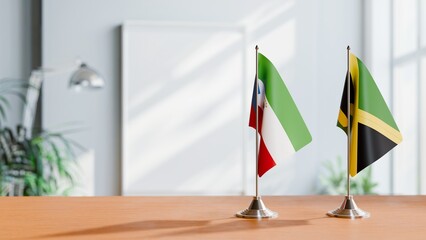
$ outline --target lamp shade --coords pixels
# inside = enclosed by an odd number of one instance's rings
[[[76,71],[71,76],[69,84],[70,88],[80,89],[81,88],[98,89],[103,87],[104,85],[104,81],[102,77],[93,69],[88,66],[84,63],[82,63]]]

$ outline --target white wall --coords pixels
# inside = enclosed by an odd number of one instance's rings
[[[4,78],[23,79],[28,78],[31,70],[32,57],[31,54],[31,15],[30,0],[0,0],[0,79]],[[14,97],[10,98],[11,103],[11,109],[7,112],[8,117],[6,125],[14,128],[15,124],[20,123],[22,112],[22,103]]]
[[[75,135],[75,139],[92,151],[95,158],[95,195],[114,195],[120,193],[120,83],[121,79],[120,58],[120,26],[126,20],[177,21],[228,23],[245,25],[248,30],[248,45],[251,51],[255,44],[260,44],[262,52],[272,60],[281,73],[313,136],[313,142],[290,159],[280,163],[261,179],[261,194],[313,194],[318,181],[318,174],[322,161],[335,159],[337,155],[344,156],[345,148],[345,135],[335,126],[346,68],[346,47],[349,43],[354,51],[362,58],[361,9],[362,1],[316,0],[295,0],[207,1],[185,0],[174,1],[100,0],[60,0],[43,0],[43,63],[47,66],[61,66],[71,64],[76,57],[80,57],[96,68],[106,78],[106,87],[100,92],[82,92],[77,95],[66,90],[67,75],[58,76],[45,82],[43,88],[43,125],[48,127],[74,121],[84,122],[88,129]],[[248,57],[248,64],[254,63],[254,54]],[[253,188],[252,184],[247,184],[248,194],[252,193]],[[247,128],[247,134],[253,141],[253,132]],[[253,152],[248,152],[247,156],[253,156]],[[249,77],[254,75],[253,68]],[[252,76],[247,81],[252,82]]]

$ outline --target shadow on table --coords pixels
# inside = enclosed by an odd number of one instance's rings
[[[190,227],[197,227],[205,225],[209,223],[209,221],[201,221],[193,220],[195,221],[181,220],[148,220],[144,221],[140,221],[121,224],[111,225],[106,226],[102,227],[85,229],[83,230],[71,231],[59,233],[40,236],[38,237],[46,238],[50,238],[70,236],[95,235],[98,234],[104,234],[119,233],[137,231],[143,231],[157,229],[168,229]]]
[[[309,225],[309,220],[273,220],[275,219],[267,220],[239,219],[236,219],[235,221],[230,222],[228,221],[223,223],[213,224],[207,224],[199,227],[188,229],[181,231],[177,231],[155,235],[155,237],[179,236],[190,235],[195,232],[199,234],[220,233],[240,231],[249,231],[261,229],[279,228],[292,227],[298,226]]]
[[[241,219],[231,218],[235,221],[228,221],[231,219],[227,219],[215,220],[211,221],[205,220],[150,220],[111,225],[102,227],[73,231],[44,235],[38,237],[45,238],[52,238],[89,235],[135,232],[159,229],[171,229],[186,228],[188,229],[156,234],[155,237],[180,236],[197,233],[203,234],[223,232],[228,232],[272,228],[278,228],[308,225],[310,220],[261,220],[263,221],[255,220]],[[214,223],[219,221],[220,223]],[[225,222],[220,222],[221,221],[227,221]]]

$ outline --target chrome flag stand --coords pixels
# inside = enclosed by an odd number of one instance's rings
[[[259,194],[258,189],[258,183],[259,179],[258,170],[258,165],[259,157],[258,159],[259,149],[259,139],[258,132],[259,134],[258,128],[259,130],[258,121],[258,95],[257,93],[259,85],[258,84],[258,47],[257,44],[255,48],[256,52],[256,83],[255,95],[256,93],[255,102],[256,124],[256,196],[254,196],[250,206],[246,209],[237,213],[236,216],[243,218],[255,218],[259,219],[264,218],[274,218],[278,216],[278,214],[268,209],[263,202]]]
[[[237,217],[246,218],[259,218],[257,219],[264,218],[274,218],[278,216],[278,214],[268,209],[262,201],[260,196],[256,195],[253,199],[249,207],[246,209],[237,213],[236,215]]]
[[[347,194],[343,202],[340,207],[334,210],[327,212],[327,215],[331,217],[348,218],[354,219],[357,218],[369,218],[370,214],[357,207],[352,195],[350,195],[350,172],[351,134],[351,129],[350,125],[351,121],[350,100],[350,88],[351,86],[350,81],[351,81],[350,77],[349,54],[350,48],[348,45],[347,50],[347,68],[348,66],[347,75],[347,133],[348,139],[347,146]]]

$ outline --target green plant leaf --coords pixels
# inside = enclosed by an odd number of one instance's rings
[[[12,161],[9,163],[0,164],[0,183],[5,183],[3,176],[7,169],[16,169],[25,170],[27,174],[23,177],[24,187],[24,195],[52,195],[61,194],[60,189],[67,188],[74,188],[76,181],[71,166],[77,166],[73,152],[76,147],[71,140],[60,133],[44,131],[44,133],[23,141],[19,140],[20,148],[8,146],[9,139],[20,139],[10,131],[5,129],[0,129],[0,151],[10,149],[12,156],[19,155],[22,159],[18,162]],[[0,155],[0,163],[5,161],[4,154]],[[12,137],[7,137],[10,133]],[[5,140],[6,144],[2,144]],[[70,131],[66,133],[72,133]]]
[[[320,193],[337,194],[346,194],[347,169],[343,165],[342,159],[338,156],[337,161],[327,161],[323,163],[325,169],[325,173],[319,177],[321,185]],[[352,194],[375,194],[374,189],[379,185],[372,181],[372,171],[370,166],[350,180],[351,184],[350,186]]]

